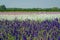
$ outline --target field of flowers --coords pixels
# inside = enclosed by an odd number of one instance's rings
[[[30,15],[24,14],[15,15],[11,15],[3,14],[5,15],[1,14],[0,17],[0,40],[60,40],[60,14],[59,13],[55,14],[51,13],[53,14],[28,14]]]

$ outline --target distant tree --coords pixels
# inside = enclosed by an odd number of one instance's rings
[[[6,9],[5,5],[0,5],[0,10],[6,10]]]
[[[56,7],[52,7],[51,9],[54,10],[58,10],[60,8]]]

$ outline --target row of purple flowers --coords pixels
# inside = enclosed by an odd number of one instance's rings
[[[30,20],[29,19],[21,21],[19,20],[11,20],[13,21],[7,20],[0,20],[0,40],[9,40],[8,36],[9,38],[8,34],[12,36],[13,37],[15,37],[14,40],[60,40],[60,20],[57,18],[53,20],[45,20],[41,22],[40,21]],[[13,40],[12,38],[11,40]]]

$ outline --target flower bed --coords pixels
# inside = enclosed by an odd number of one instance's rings
[[[0,40],[60,40],[60,19],[58,18],[54,18],[56,19],[49,20],[37,21],[28,19],[24,20],[20,21],[22,20],[15,20],[17,19],[13,20],[0,20]]]

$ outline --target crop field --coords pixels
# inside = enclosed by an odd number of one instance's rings
[[[15,18],[22,20],[27,19],[36,20],[40,20],[38,19],[42,20],[47,19],[60,18],[60,12],[0,12],[0,19],[4,19],[13,20]]]
[[[0,40],[60,40],[60,12],[0,12]]]

